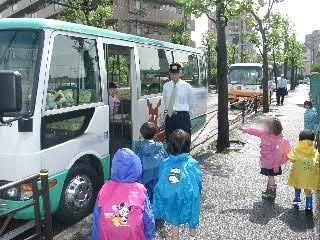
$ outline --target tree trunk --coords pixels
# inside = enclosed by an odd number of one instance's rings
[[[273,65],[274,77],[276,85],[277,87],[278,81],[277,83],[278,71],[278,67],[277,66],[275,53],[273,52],[272,56],[273,54]]]
[[[230,146],[229,135],[229,129],[228,106],[228,94],[227,71],[227,54],[226,35],[225,30],[226,26],[225,13],[224,6],[221,0],[217,0],[217,18],[216,22],[217,34],[217,76],[218,98],[218,131],[217,148],[217,152],[221,152],[225,150]]]
[[[212,73],[212,66],[213,68],[212,59],[212,53],[211,46],[208,46],[208,47],[207,51],[208,49],[207,58],[208,56],[207,63],[207,69],[208,73],[207,71],[208,81],[209,85],[214,85],[214,83]]]
[[[263,52],[262,56],[263,60],[263,78],[262,82],[263,94],[263,112],[265,113],[269,112],[269,97],[268,99],[269,91],[268,92],[269,88],[268,89],[269,82],[268,84],[269,79],[268,54],[266,39],[265,33],[262,34],[263,42]]]
[[[287,79],[288,79],[288,61],[289,60],[285,59],[284,64],[284,71],[283,75],[284,73],[284,78]],[[288,50],[288,43],[289,42],[285,41],[284,46],[284,52],[285,54]]]
[[[295,89],[295,83],[296,85],[295,80],[295,69],[293,65],[291,68],[291,82],[290,80],[291,85],[290,89],[293,90]]]

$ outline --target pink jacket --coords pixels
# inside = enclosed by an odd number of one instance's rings
[[[247,128],[249,129],[244,129],[244,132],[258,137],[262,140],[260,145],[261,151],[260,150],[261,155],[260,159],[261,167],[263,168],[272,169],[278,167],[279,167],[284,164],[288,161],[288,156],[287,156],[290,152],[291,151],[291,147],[287,139],[284,138],[282,134],[278,136],[271,134],[268,133],[263,130],[251,128]]]

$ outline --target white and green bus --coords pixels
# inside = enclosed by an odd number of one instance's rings
[[[50,174],[49,183],[52,212],[64,222],[79,220],[85,216],[92,210],[96,196],[103,182],[110,177],[111,156],[120,147],[131,147],[140,139],[139,128],[145,121],[153,121],[159,128],[159,132],[163,131],[164,113],[161,101],[162,86],[168,79],[169,63],[178,62],[183,65],[183,79],[189,82],[194,88],[192,114],[193,123],[197,125],[205,120],[207,109],[207,86],[202,51],[197,49],[112,31],[54,20],[38,19],[0,19],[0,185],[37,173],[42,169],[48,169]],[[27,203],[32,200],[32,187],[24,184],[20,189],[13,188],[0,194],[0,213]],[[117,111],[110,114],[108,88],[110,81],[117,85],[119,104]],[[27,209],[18,213],[15,217],[21,219],[29,219],[33,217],[33,209]]]

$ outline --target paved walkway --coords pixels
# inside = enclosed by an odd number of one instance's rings
[[[296,240],[301,239],[316,239],[316,229],[320,227],[316,225],[314,218],[306,216],[303,210],[297,211],[293,209],[291,203],[293,195],[293,190],[286,183],[290,165],[284,169],[284,175],[278,179],[278,196],[274,204],[262,201],[261,194],[265,187],[265,178],[259,174],[259,143],[257,138],[247,135],[243,135],[240,131],[236,130],[231,133],[233,139],[238,139],[246,143],[245,147],[239,152],[230,152],[227,154],[217,154],[210,150],[203,151],[195,157],[200,161],[204,175],[203,184],[202,209],[201,224],[198,239],[206,240],[221,239],[249,239],[247,240],[288,239]],[[270,115],[274,115],[280,118],[283,124],[285,136],[290,140],[293,145],[297,140],[299,131],[302,127],[303,121],[303,109],[301,105],[308,95],[308,91],[307,86],[301,86],[295,91],[290,93],[284,106],[278,107],[272,106]],[[69,230],[62,233],[55,238],[57,239],[89,239],[91,222],[89,217]],[[260,123],[263,116],[248,120],[245,126],[254,126]],[[182,237],[186,236],[185,230]],[[169,239],[166,235],[164,239]]]

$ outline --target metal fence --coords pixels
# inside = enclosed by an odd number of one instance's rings
[[[16,189],[20,189],[22,185],[27,184],[31,186],[32,190],[32,197],[29,201],[25,201],[25,204],[19,207],[11,209],[5,202],[1,202],[0,198],[0,220],[2,220],[2,226],[0,226],[0,240],[6,240],[15,239],[18,237],[19,240],[43,239],[48,240],[52,240],[53,236],[52,219],[50,209],[49,189],[48,174],[48,170],[42,170],[40,173],[23,179],[0,186],[0,192],[1,192],[16,188]],[[33,207],[34,213],[34,219],[27,222],[18,227],[11,228],[10,226],[14,219],[15,214],[20,211],[24,210]],[[40,182],[41,187],[37,184]]]

